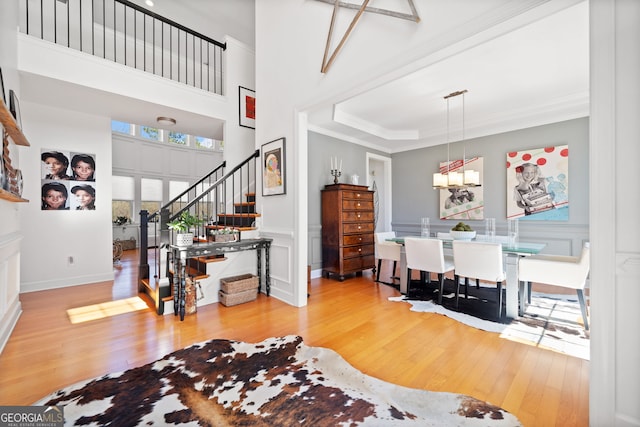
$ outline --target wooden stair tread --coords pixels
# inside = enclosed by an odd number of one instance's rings
[[[192,267],[188,266],[186,268],[186,272],[187,276],[191,276],[196,280],[201,280],[209,277],[209,274],[200,271]],[[174,269],[170,269],[170,273],[175,275]]]
[[[234,206],[255,206],[256,204],[256,202],[237,202],[239,203],[234,203]]]
[[[220,257],[216,256],[205,256],[203,257],[195,257],[194,259],[202,263],[206,263],[221,262],[227,260],[227,258],[223,256]]]
[[[229,227],[228,225],[224,225],[220,224],[222,225],[206,225],[205,228],[208,229],[215,230],[219,229],[232,228],[235,230],[242,231],[247,231],[256,230],[256,227],[249,227],[251,226],[243,227],[236,226],[234,227]]]
[[[238,218],[247,217],[253,217],[253,218],[262,216],[258,213],[220,213],[219,212],[218,217],[234,217]]]
[[[141,279],[141,282],[146,288],[150,290],[155,291],[151,286],[148,278],[143,278],[145,279]]]

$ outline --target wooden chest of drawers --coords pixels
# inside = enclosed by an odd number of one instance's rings
[[[375,268],[374,251],[374,192],[369,190],[366,186],[343,184],[326,185],[322,193],[322,242],[323,276],[328,277],[332,274],[338,276],[340,281],[344,280],[345,275],[355,273],[360,275],[363,270]]]

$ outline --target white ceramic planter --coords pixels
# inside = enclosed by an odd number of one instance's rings
[[[179,246],[189,246],[193,244],[193,233],[178,233],[176,236],[176,245]]]

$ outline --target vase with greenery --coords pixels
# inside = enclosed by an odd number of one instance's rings
[[[187,211],[184,211],[175,219],[167,224],[169,229],[177,231],[176,240],[176,244],[179,246],[187,246],[193,243],[193,234],[191,230],[200,225],[205,221]]]

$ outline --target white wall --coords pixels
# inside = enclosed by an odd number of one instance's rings
[[[239,125],[239,85],[255,91],[255,51],[248,46],[230,37],[226,37],[227,49],[225,56],[225,82],[227,103],[226,112],[227,121],[225,125],[225,157],[228,166],[237,165],[241,161],[247,158],[255,149],[255,130],[248,128]]]
[[[640,319],[637,303],[640,299],[640,225],[637,219],[640,203],[638,195],[629,192],[630,187],[624,183],[636,181],[637,160],[640,156],[640,123],[638,119],[640,112],[640,52],[637,47],[640,36],[640,2],[633,0],[592,0],[590,9],[591,57],[590,71],[591,79],[591,203],[590,207],[592,255],[591,262],[591,314],[590,424],[594,426],[640,426],[640,366],[640,335],[637,331]]]
[[[255,35],[254,16],[254,0],[213,1],[209,0],[167,1],[156,1],[154,7],[149,7],[144,0],[130,0],[134,3],[144,8],[181,24],[216,40],[223,41],[226,36],[230,36],[253,48]],[[215,22],[209,20],[212,14],[216,17]]]
[[[112,163],[110,118],[96,116],[29,103],[22,103],[23,124],[28,133],[31,146],[23,152],[22,168],[25,181],[23,196],[31,201],[22,208],[23,229],[24,239],[22,246],[23,256],[21,270],[23,292],[103,281],[113,279],[111,211],[111,173]],[[96,211],[41,211],[40,153],[42,149],[56,149],[62,151],[85,152],[96,155]],[[67,261],[71,255],[74,259],[73,266]]]

